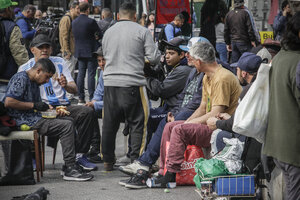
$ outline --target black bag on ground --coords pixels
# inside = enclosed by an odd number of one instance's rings
[[[31,141],[27,140],[12,140],[8,152],[9,156],[8,161],[8,170],[6,174],[2,177],[0,177],[0,185],[31,185],[35,184],[35,180],[34,179],[32,162],[31,147]]]

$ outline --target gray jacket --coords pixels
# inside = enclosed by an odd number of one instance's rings
[[[160,54],[154,42],[149,30],[136,23],[131,21],[127,21],[123,20],[118,22],[106,31],[102,41],[102,45],[104,57],[106,60],[106,66],[103,75],[104,82],[104,86],[124,87],[139,86],[146,86],[146,80],[143,69],[144,68],[145,58],[153,64],[157,64],[160,58]]]

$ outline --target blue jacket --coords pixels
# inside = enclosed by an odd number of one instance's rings
[[[165,28],[165,33],[167,41],[169,41],[175,37],[180,35],[181,33],[181,29],[177,27],[174,27],[176,26],[172,23],[174,22],[171,23],[166,25]],[[175,32],[174,30],[175,28]]]
[[[176,106],[169,112],[172,112],[174,116],[175,115],[180,112],[191,111],[195,111],[200,105],[202,98],[202,81],[205,74],[203,72],[199,73],[197,72],[196,68],[193,68],[190,72],[189,76],[187,80],[184,88],[182,92],[178,95],[178,99],[176,103]],[[197,91],[196,90],[192,98],[188,103],[188,104],[183,107],[181,107],[189,84],[196,76],[199,76],[198,80],[198,84]]]
[[[72,30],[75,40],[75,52],[74,56],[77,58],[90,58],[92,57],[92,53],[96,51],[99,46],[98,42],[96,41],[95,36],[96,33],[100,34],[101,39],[102,38],[101,29],[100,31],[99,27],[94,19],[89,18],[87,15],[81,14],[72,22]]]
[[[32,40],[36,31],[37,30],[32,29],[32,28],[30,24],[29,19],[26,17],[21,13],[20,16],[17,17],[18,21],[17,19],[16,23],[19,27],[22,33],[23,38],[30,40]]]
[[[2,24],[3,23],[6,34],[5,36],[7,41],[5,45],[4,49],[7,49],[8,53],[8,59],[6,67],[5,65],[5,70],[0,74],[0,78],[3,79],[9,80],[16,72],[17,74],[18,67],[11,53],[9,46],[10,37],[13,30],[16,25],[16,23],[11,20],[5,19],[1,20]],[[1,68],[3,67],[2,65]],[[2,46],[1,48],[3,48]]]
[[[280,11],[278,15],[275,18],[273,24],[273,28],[276,36],[275,40],[280,40],[284,33],[287,22],[287,17],[286,17],[282,15],[282,11]]]
[[[97,110],[97,112],[102,110],[103,106],[104,87],[103,75],[103,71],[101,69],[100,74],[98,84],[96,89],[94,93],[93,99],[91,99],[97,101],[94,104],[94,108],[96,112]]]

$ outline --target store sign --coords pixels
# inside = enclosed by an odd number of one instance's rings
[[[265,43],[264,42],[267,38],[274,39],[273,32],[274,31],[261,31],[259,32],[261,39],[261,44]]]
[[[187,11],[189,14],[190,12],[189,0],[157,0],[157,9],[156,14],[157,12],[156,19],[156,24],[165,24],[169,23],[173,20],[175,16],[183,11]]]

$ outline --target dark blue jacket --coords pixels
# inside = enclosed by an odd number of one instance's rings
[[[193,68],[190,72],[189,76],[187,80],[184,88],[182,92],[178,95],[178,99],[176,105],[170,112],[172,112],[174,116],[175,115],[180,112],[191,111],[195,111],[200,105],[202,98],[202,81],[205,74],[203,72],[199,73],[197,72],[196,68]],[[185,107],[181,107],[183,101],[189,84],[196,76],[199,76],[198,80],[198,84],[197,91],[196,90],[192,98]]]
[[[0,74],[0,78],[3,79],[9,80],[16,72],[17,74],[18,67],[11,53],[9,46],[9,42],[11,34],[13,29],[16,25],[16,23],[11,20],[5,19],[4,19],[0,21],[3,23],[6,34],[5,36],[7,41],[4,48],[5,49],[8,51],[8,55],[9,54],[7,59],[8,59],[7,65],[5,67],[6,69]],[[2,46],[1,48],[3,48]],[[2,65],[1,67],[3,67]]]
[[[273,27],[275,34],[275,40],[280,40],[283,35],[284,34],[286,25],[288,20],[287,21],[287,17],[283,16],[283,14],[281,10],[278,15],[275,18],[273,23]]]
[[[75,40],[75,52],[74,56],[77,58],[90,58],[92,57],[92,53],[96,51],[99,45],[98,44],[95,38],[95,33],[99,33],[101,38],[102,36],[101,31],[98,26],[95,20],[88,17],[87,15],[82,14],[76,18],[72,23],[72,30]]]
[[[27,18],[22,14],[19,14],[21,15],[16,18],[16,23],[19,27],[22,33],[23,38],[30,40],[32,40],[36,31],[37,30],[32,29],[32,27],[30,23],[30,20]]]

